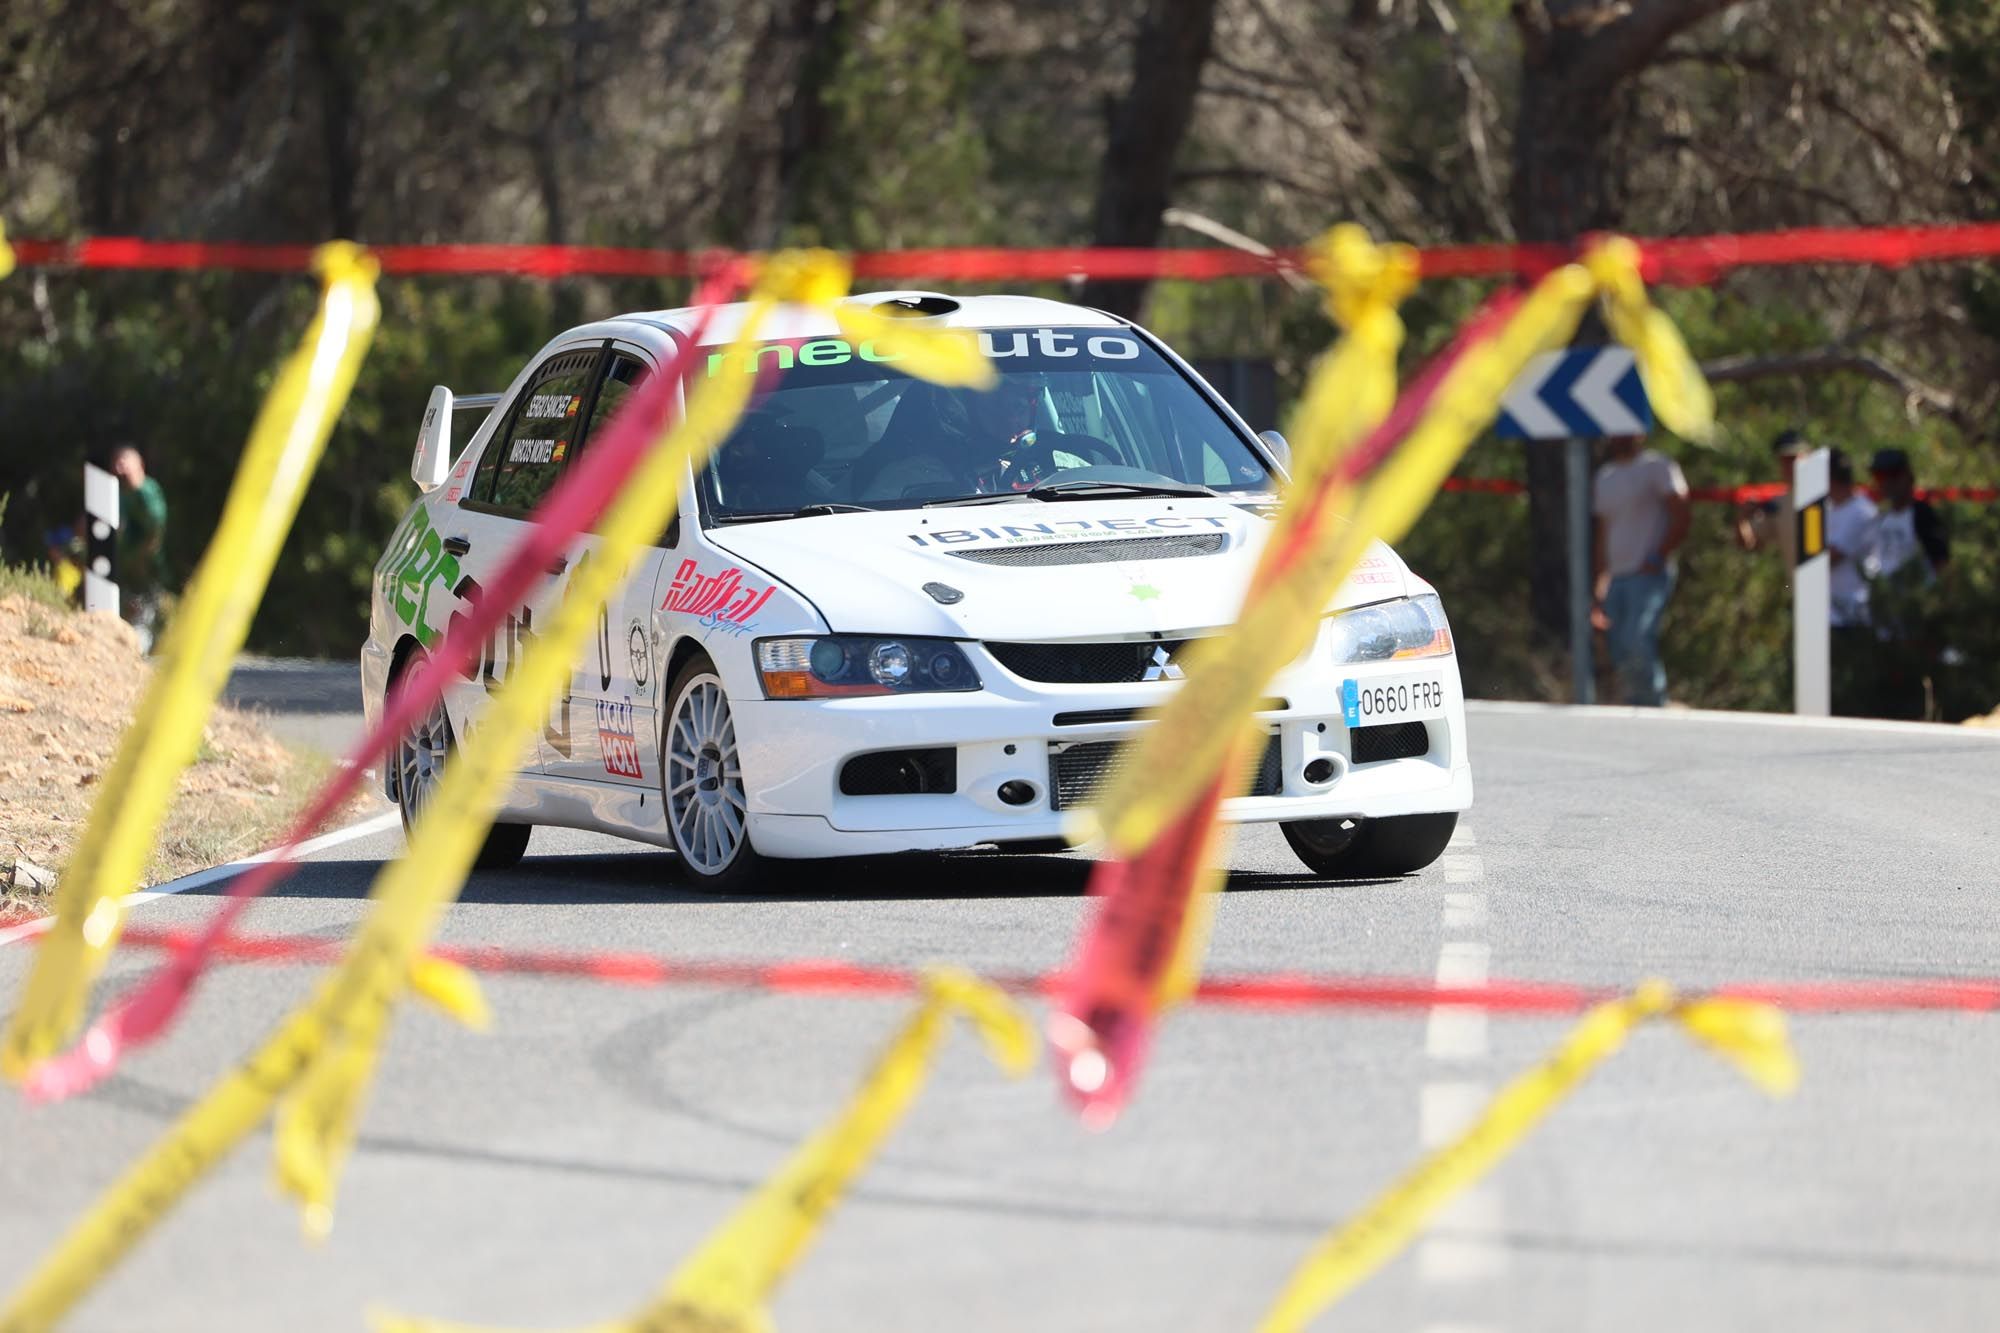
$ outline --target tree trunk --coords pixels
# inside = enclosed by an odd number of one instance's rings
[[[1610,197],[1606,106],[1580,107],[1565,74],[1586,50],[1589,40],[1574,30],[1557,30],[1540,41],[1524,41],[1521,89],[1516,127],[1511,212],[1521,242],[1569,242],[1585,233],[1610,227],[1616,221]],[[1529,504],[1531,622],[1548,646],[1567,645],[1569,612],[1567,572],[1568,511],[1564,441],[1524,441]]]
[[[314,5],[305,16],[309,55],[319,87],[322,154],[326,176],[328,220],[332,237],[357,240],[360,228],[358,193],[360,136],[355,73],[345,39],[342,6]]]
[[[1613,229],[1620,220],[1612,136],[1619,86],[1649,64],[1672,37],[1734,4],[1733,0],[1515,0],[1512,11],[1523,45],[1510,208],[1520,241],[1570,243],[1591,231]],[[1530,527],[1530,606],[1532,623],[1550,646],[1566,642],[1568,619],[1566,484],[1562,441],[1530,441],[1525,445]],[[1603,341],[1603,330],[1592,320],[1579,335],[1579,341]]]
[[[1150,247],[1157,243],[1170,196],[1174,163],[1193,117],[1202,71],[1212,50],[1216,0],[1150,0],[1133,43],[1132,79],[1123,97],[1113,106],[1095,208],[1094,245]],[[1083,285],[1081,303],[1136,319],[1146,298],[1146,283],[1091,281]]]
[[[777,244],[796,195],[799,175],[823,140],[825,115],[823,93],[838,64],[844,6],[836,0],[774,0],[754,41],[746,67],[754,76],[736,126],[732,158],[722,180],[714,217],[714,231],[721,243],[742,248],[771,248]],[[771,90],[760,98],[757,89]]]

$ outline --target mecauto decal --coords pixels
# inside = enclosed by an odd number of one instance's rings
[[[1015,357],[1072,358],[1085,355],[1102,360],[1127,361],[1139,359],[1142,348],[1136,339],[1113,334],[1082,334],[1062,329],[978,330],[979,343],[987,358],[1000,361]],[[715,376],[727,368],[751,373],[768,367],[783,370],[843,365],[855,359],[888,364],[901,358],[880,353],[871,340],[855,345],[840,337],[768,342],[735,359],[726,349],[710,353],[706,363],[708,375]]]
[[[1174,531],[1190,529],[1228,529],[1228,520],[1215,516],[1172,516],[1087,520],[1069,520],[1021,525],[1001,525],[971,529],[942,530],[921,534],[905,534],[917,546],[958,545],[979,541],[982,537],[997,542],[1054,541],[1104,533],[1135,533],[1149,531]]]
[[[442,539],[431,523],[428,509],[418,506],[405,537],[406,552],[401,559],[390,564],[382,573],[382,590],[385,602],[424,648],[433,647],[438,633],[429,623],[428,605],[433,590],[441,585],[449,589],[459,579],[460,569],[458,558],[442,549]]]
[[[596,721],[604,770],[611,775],[636,779],[644,776],[636,736],[633,705],[628,701],[622,703],[600,700],[596,702]]]
[[[706,623],[726,623],[745,624],[773,595],[774,587],[745,587],[742,569],[733,566],[713,576],[701,573],[694,559],[683,559],[661,606],[662,610],[702,617]]]

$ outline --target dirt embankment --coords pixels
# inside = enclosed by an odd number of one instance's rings
[[[38,909],[49,898],[47,883],[69,859],[151,672],[131,629],[113,616],[78,614],[17,591],[0,597],[0,916]],[[220,707],[209,719],[194,763],[185,773],[145,874],[149,885],[260,850],[275,841],[329,767],[328,758],[287,748],[251,715]]]

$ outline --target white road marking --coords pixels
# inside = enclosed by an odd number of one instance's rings
[[[1493,1280],[1503,1275],[1508,1267],[1508,1256],[1504,1246],[1492,1241],[1473,1238],[1429,1236],[1420,1244],[1417,1258],[1419,1275],[1424,1281],[1441,1285]]]
[[[1433,1081],[1422,1087],[1420,1108],[1420,1140],[1426,1151],[1442,1147],[1467,1129],[1490,1098],[1491,1088],[1482,1083],[1459,1081]]]
[[[1448,854],[1441,858],[1440,864],[1448,883],[1468,883],[1483,880],[1483,861],[1476,855]]]
[[[267,852],[192,873],[149,889],[133,893],[125,900],[128,910],[158,899],[183,893],[235,875],[249,867],[273,859],[275,852]],[[299,846],[297,856],[301,859],[322,850],[382,832],[397,826],[400,816],[392,809],[357,824],[310,839]],[[0,946],[43,934],[53,925],[53,916],[45,916],[0,931]]]
[[[1473,1185],[1438,1210],[1417,1248],[1416,1269],[1421,1282],[1443,1286],[1498,1280],[1508,1269],[1509,1255],[1500,1238],[1505,1212],[1499,1189],[1489,1180]],[[1445,986],[1478,986],[1488,982],[1491,947],[1482,937],[1488,920],[1486,893],[1471,888],[1457,887],[1442,895],[1442,922],[1445,934],[1436,966],[1436,981]],[[1474,1079],[1438,1077],[1427,1082],[1420,1091],[1419,1132],[1422,1150],[1429,1153],[1451,1143],[1473,1124],[1491,1099],[1491,1085]],[[1430,1009],[1426,1035],[1426,1055],[1435,1062],[1460,1064],[1484,1060],[1490,1053],[1486,1010],[1441,1004]],[[1439,865],[1445,884],[1457,886],[1483,885],[1484,865],[1471,830],[1461,823]],[[1490,1325],[1434,1323],[1423,1325],[1423,1333],[1496,1333]]]
[[[1482,930],[1486,922],[1486,894],[1462,892],[1444,894],[1444,927],[1448,930],[1475,931]]]

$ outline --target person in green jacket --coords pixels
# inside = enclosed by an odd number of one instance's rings
[[[119,585],[122,617],[138,631],[143,650],[149,653],[159,631],[166,576],[164,544],[168,505],[159,482],[147,475],[142,454],[130,443],[121,445],[113,455],[112,470],[122,484],[116,572]]]

